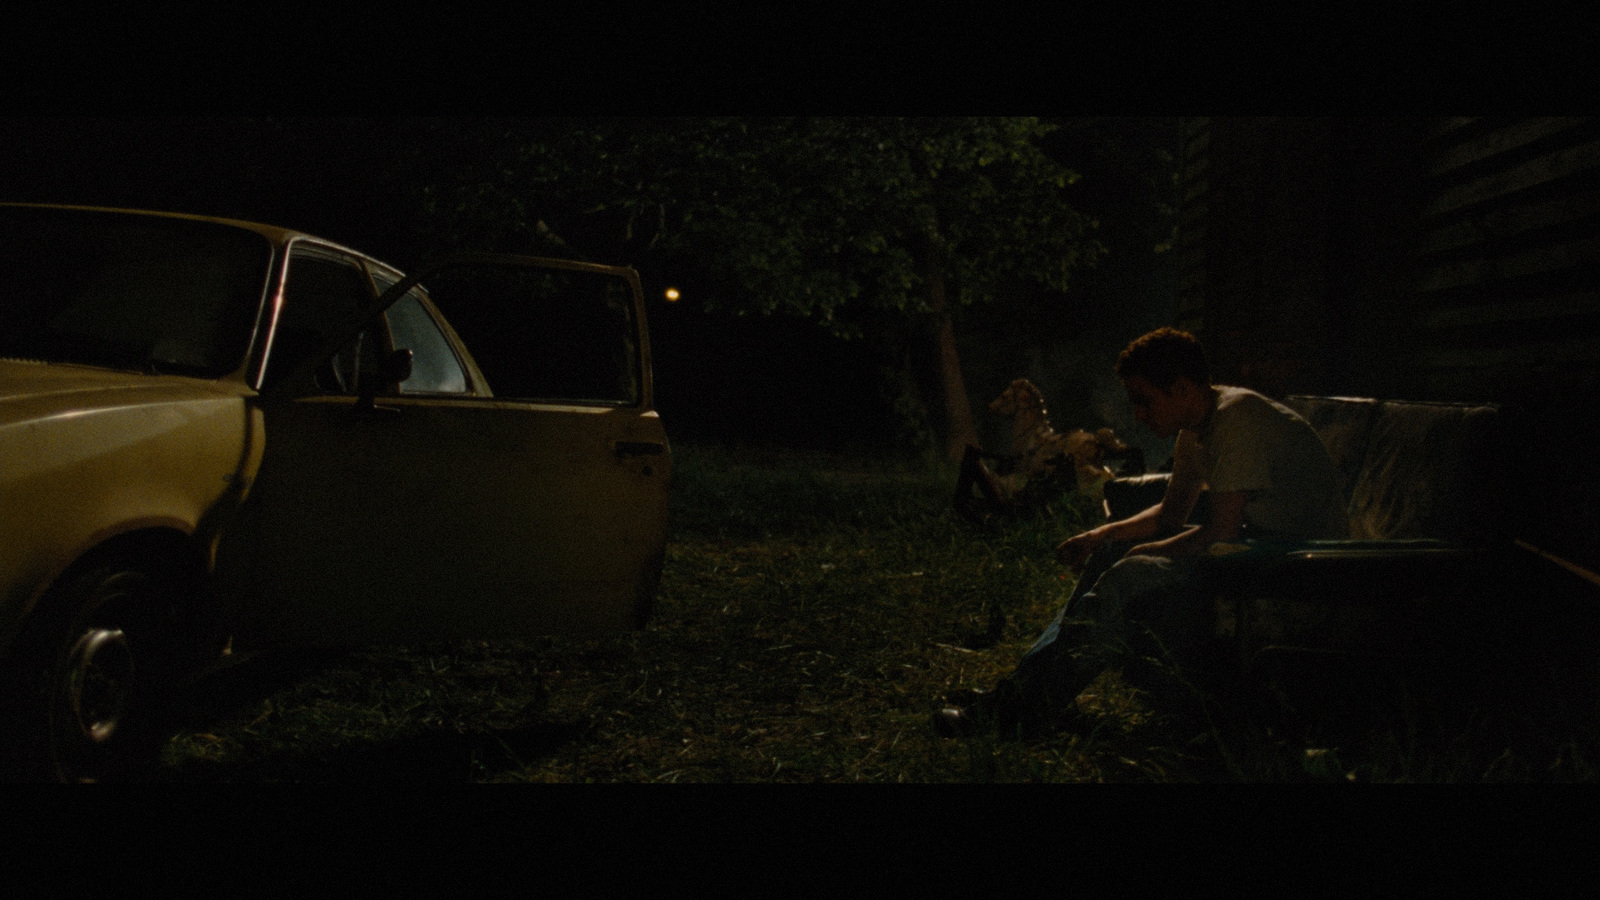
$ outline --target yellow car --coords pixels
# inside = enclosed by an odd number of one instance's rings
[[[109,774],[150,735],[144,712],[166,678],[219,649],[230,634],[236,647],[412,641],[601,632],[641,627],[648,617],[663,561],[671,459],[666,436],[653,404],[649,345],[638,277],[629,269],[531,257],[458,255],[411,277],[356,251],[292,230],[215,218],[92,208],[0,204],[0,650],[10,697],[5,733],[54,777],[83,780]]]

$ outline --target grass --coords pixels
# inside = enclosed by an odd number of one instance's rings
[[[645,631],[598,640],[495,641],[264,658],[209,678],[184,697],[157,778],[178,781],[810,782],[1351,781],[1595,780],[1593,742],[1576,730],[1522,728],[1502,741],[1508,717],[1478,701],[1439,707],[1412,694],[1405,676],[1354,671],[1311,717],[1290,672],[1271,684],[1283,700],[1263,704],[1270,691],[1207,693],[1182,682],[1178,696],[1154,697],[1108,672],[1079,701],[1097,724],[1088,735],[1062,734],[1027,742],[939,740],[928,726],[928,715],[948,693],[988,688],[1009,671],[1074,585],[1052,559],[1053,544],[1096,519],[1094,505],[1076,497],[998,526],[974,528],[950,513],[951,473],[936,465],[916,466],[812,454],[680,446],[676,452],[672,529],[655,621]],[[1537,694],[1546,683],[1534,674],[1525,688]]]

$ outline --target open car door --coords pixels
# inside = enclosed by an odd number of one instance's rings
[[[607,632],[643,626],[657,587],[665,543],[670,454],[661,421],[653,408],[648,338],[638,278],[632,270],[532,257],[476,255],[451,257],[409,278],[324,244],[292,244],[257,406],[264,438],[262,462],[239,519],[218,544],[216,584],[234,613],[236,646],[401,642]]]

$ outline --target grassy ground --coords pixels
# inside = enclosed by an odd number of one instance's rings
[[[1588,731],[1537,726],[1481,700],[1441,704],[1417,694],[1406,674],[1351,669],[1334,697],[1315,697],[1288,672],[1267,691],[1208,694],[1187,691],[1155,699],[1109,673],[1079,700],[1096,725],[1088,735],[1063,734],[1028,742],[938,740],[927,717],[947,693],[992,686],[1017,660],[1074,584],[1052,560],[1053,543],[1094,519],[1094,506],[1075,499],[1005,525],[976,528],[951,515],[949,472],[823,456],[678,447],[672,533],[655,621],[646,631],[600,640],[503,641],[263,658],[200,682],[180,703],[179,731],[167,744],[158,778],[179,781],[845,782],[1098,781],[1596,780]],[[1546,676],[1527,674],[1526,697],[1545,696]]]

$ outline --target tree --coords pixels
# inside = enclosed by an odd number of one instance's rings
[[[813,318],[842,337],[859,337],[868,329],[910,325],[935,344],[947,454],[954,459],[977,440],[954,340],[953,313],[961,307],[990,300],[1008,283],[1026,279],[1065,292],[1072,270],[1092,262],[1104,250],[1090,235],[1096,223],[1073,209],[1066,198],[1077,175],[1048,158],[1038,142],[1055,127],[1029,117],[907,118],[710,118],[485,120],[457,137],[479,163],[430,188],[429,207],[450,230],[521,246],[558,244],[584,255],[643,266],[650,257],[691,259],[703,270],[724,273],[724,288],[700,299],[740,314],[791,314]]]

